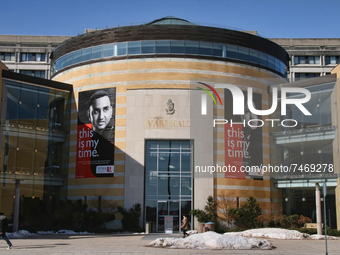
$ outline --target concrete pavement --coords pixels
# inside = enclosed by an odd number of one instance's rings
[[[280,254],[308,255],[317,254],[325,254],[325,240],[288,240],[266,239],[271,241],[276,248],[272,250],[204,250],[182,249],[156,248],[146,246],[149,242],[160,237],[181,237],[180,233],[171,235],[163,234],[136,235],[128,234],[69,235],[60,234],[58,235],[43,235],[21,239],[11,239],[13,245],[13,249],[7,250],[7,246],[4,240],[0,241],[0,254],[31,255],[78,255],[82,254],[101,255],[149,255],[183,254],[187,255],[192,254],[261,254],[265,255]],[[340,254],[340,240],[328,240],[328,255]]]

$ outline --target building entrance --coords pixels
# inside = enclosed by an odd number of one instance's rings
[[[151,224],[150,232],[164,232],[168,231],[176,232],[180,231],[181,215],[189,215],[190,210],[192,210],[192,198],[193,194],[192,189],[192,145],[190,141],[146,141],[145,184],[145,224]],[[189,216],[189,222],[192,219]]]
[[[164,232],[169,233],[178,232],[180,227],[179,225],[180,223],[179,206],[179,202],[177,201],[158,201],[158,218],[157,220],[158,232]]]

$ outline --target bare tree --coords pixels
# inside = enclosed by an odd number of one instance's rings
[[[230,221],[232,220],[229,215],[229,210],[231,209],[235,209],[237,206],[237,199],[234,192],[228,192],[224,190],[217,196],[216,202],[217,200],[217,212],[219,213],[219,217],[224,221],[226,222],[228,226],[230,225]]]
[[[113,213],[117,211],[117,208],[119,205],[118,201],[109,200],[102,196],[94,195],[96,196],[90,197],[90,198],[88,202],[89,207],[98,212],[100,212]]]

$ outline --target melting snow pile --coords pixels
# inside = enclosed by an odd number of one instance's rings
[[[316,235],[311,235],[309,239],[318,240],[325,240],[325,235],[320,235],[314,234]],[[338,237],[330,236],[327,235],[327,240],[339,240],[339,239]]]
[[[11,233],[6,233],[7,237],[11,239],[12,238],[23,238],[33,236],[37,236],[37,234],[33,234],[29,232],[26,230],[19,230],[19,231]]]
[[[234,235],[246,237],[264,238],[281,239],[298,239],[300,240],[305,239],[310,237],[310,235],[308,234],[302,233],[298,231],[294,230],[290,230],[277,228],[261,228],[259,229],[253,229],[240,232],[231,232],[223,234],[225,235]]]
[[[195,234],[196,234],[199,232],[195,230],[188,230],[190,231],[186,231],[186,234],[189,236]]]
[[[273,249],[272,243],[268,241],[263,239],[247,238],[239,236],[231,235],[222,235],[211,231],[203,233],[191,235],[186,238],[159,238],[149,243],[149,246],[154,247],[165,247],[176,248],[199,249]]]
[[[19,238],[17,239],[24,238],[34,236],[52,234],[68,234],[72,235],[79,234],[83,235],[86,234],[92,234],[94,233],[84,232],[75,232],[71,230],[60,230],[56,232],[52,231],[38,231],[37,234],[31,233],[26,230],[19,230],[19,231],[11,233],[6,232],[7,237],[11,239],[12,238]]]

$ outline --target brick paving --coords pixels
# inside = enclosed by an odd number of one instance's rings
[[[169,235],[163,234],[136,235],[128,234],[68,235],[58,234],[60,235],[43,235],[21,239],[11,239],[13,245],[13,249],[7,251],[7,246],[4,240],[0,241],[0,254],[31,255],[78,255],[82,254],[101,255],[161,255],[172,254],[170,255],[182,254],[186,255],[193,254],[240,254],[244,255],[249,254],[259,254],[263,255],[282,254],[306,255],[319,254],[326,254],[325,249],[325,240],[288,240],[266,239],[271,241],[276,248],[272,250],[207,250],[185,249],[158,248],[146,247],[149,242],[160,237],[180,237],[180,234]],[[340,240],[328,240],[328,254],[340,254]]]

